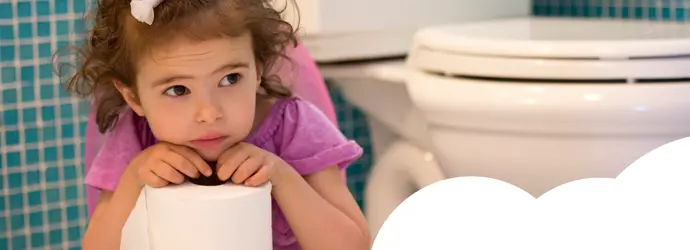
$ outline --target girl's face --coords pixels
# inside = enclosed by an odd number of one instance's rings
[[[206,161],[215,161],[226,148],[245,139],[252,129],[254,121],[257,90],[259,86],[261,73],[255,61],[250,33],[238,37],[222,38],[201,42],[184,39],[169,42],[167,46],[154,49],[149,56],[144,57],[140,60],[136,79],[137,85],[136,98],[131,90],[122,87],[118,88],[130,106],[138,115],[146,117],[154,134],[158,140],[180,145],[185,145],[195,149]]]

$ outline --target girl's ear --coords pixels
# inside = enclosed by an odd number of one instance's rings
[[[144,116],[143,108],[141,106],[134,92],[130,88],[119,82],[115,81],[113,84],[128,105],[136,114],[140,116]]]

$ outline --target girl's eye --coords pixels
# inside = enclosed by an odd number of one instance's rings
[[[223,86],[228,86],[236,84],[240,79],[240,74],[236,73],[231,74],[227,75],[221,80],[220,85]]]
[[[176,85],[169,88],[165,91],[165,94],[169,96],[181,96],[189,93],[189,90],[185,87],[180,85]]]

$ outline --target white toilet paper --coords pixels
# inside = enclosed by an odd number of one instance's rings
[[[122,231],[121,244],[120,250],[218,250],[237,249],[272,250],[271,207],[271,184],[255,188],[229,184],[217,186],[203,186],[187,183],[181,185],[162,188],[145,187],[140,196]]]

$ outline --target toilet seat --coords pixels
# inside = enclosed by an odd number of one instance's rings
[[[587,80],[591,81],[608,80],[623,82],[656,81],[686,79],[690,78],[690,26],[679,23],[665,23],[649,21],[638,21],[538,18],[533,17],[481,22],[463,25],[432,27],[421,30],[415,35],[414,42],[408,61],[409,66],[420,70],[454,76],[486,77],[504,79]]]

